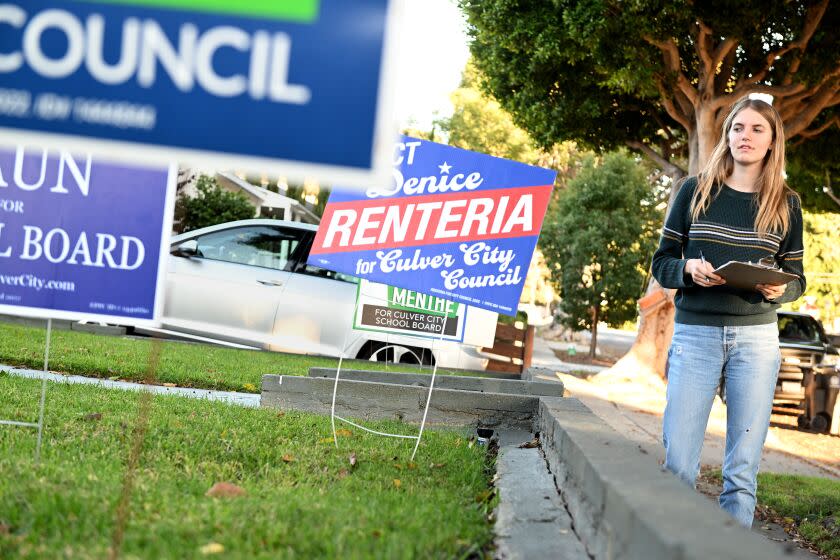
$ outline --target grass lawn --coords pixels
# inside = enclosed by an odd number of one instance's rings
[[[262,375],[269,373],[287,375],[307,375],[310,367],[336,367],[338,359],[249,350],[241,350],[209,345],[164,341],[157,377],[158,383],[173,383],[177,386],[259,393]],[[73,331],[53,329],[49,365],[51,371],[90,376],[134,381],[143,380],[152,339],[109,336]],[[43,368],[46,329],[30,327],[0,322],[0,364],[39,369]],[[345,360],[342,365],[348,369],[359,369],[405,371],[420,371],[410,366],[397,366],[367,361]]]
[[[831,558],[840,558],[840,482],[828,479],[802,476],[761,473],[759,477],[757,497],[760,504],[768,507],[778,515],[782,524],[792,528],[822,553]]]
[[[840,558],[840,482],[824,478],[768,473],[759,473],[757,496],[760,512],[769,514],[770,520],[782,524],[787,531],[798,535],[829,558]],[[704,474],[708,479],[722,485],[721,471],[717,469]]]
[[[496,500],[488,490],[493,465],[484,447],[473,446],[462,434],[449,431],[426,431],[415,463],[408,463],[413,441],[388,439],[342,428],[337,450],[332,441],[329,419],[309,414],[234,407],[223,404],[168,396],[154,398],[122,550],[124,558],[231,558],[438,558],[483,557],[493,536],[487,517]],[[115,526],[115,514],[140,396],[136,393],[65,384],[48,385],[45,440],[41,466],[33,466],[35,431],[0,425],[0,558],[106,558]],[[0,374],[0,419],[35,420],[40,382]],[[244,488],[248,495],[235,498],[206,498],[207,489],[224,480]],[[389,421],[371,425],[399,433],[416,433],[416,428]],[[356,465],[351,467],[350,454],[355,453]],[[34,354],[38,343],[29,342]]]

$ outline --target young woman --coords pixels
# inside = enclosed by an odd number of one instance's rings
[[[727,429],[720,506],[747,528],[753,523],[757,473],[768,428],[780,360],[776,311],[780,304],[798,299],[806,287],[803,272],[802,216],[799,197],[785,184],[783,123],[774,108],[766,102],[745,97],[736,103],[725,120],[722,135],[704,170],[695,178],[689,178],[680,189],[667,218],[652,266],[654,276],[663,287],[677,289],[674,334],[669,352],[667,400],[663,426],[663,440],[666,450],[666,467],[693,487],[699,470],[702,445],[711,407],[722,379],[725,383],[727,400]],[[729,261],[762,261],[772,260],[784,270],[800,277],[785,285],[757,285],[754,291],[731,288],[713,270]]]

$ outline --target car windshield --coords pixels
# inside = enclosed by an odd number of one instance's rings
[[[813,318],[800,316],[779,316],[778,322],[779,334],[780,340],[796,343],[822,343],[821,338],[817,323]]]

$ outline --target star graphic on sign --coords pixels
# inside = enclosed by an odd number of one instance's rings
[[[438,166],[441,174],[449,174],[450,170],[452,166],[450,165],[445,161],[443,164]]]

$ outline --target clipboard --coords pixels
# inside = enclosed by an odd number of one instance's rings
[[[772,268],[758,264],[735,261],[730,261],[714,270],[715,273],[726,280],[726,285],[741,289],[754,290],[757,284],[773,284],[777,285],[786,284],[791,281],[798,279],[797,275],[783,271],[777,268]]]

